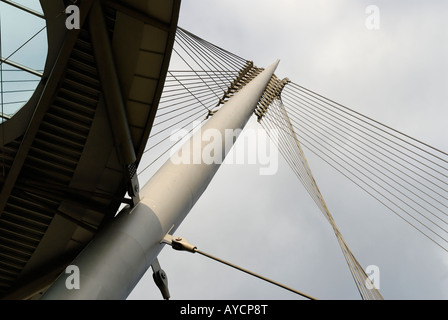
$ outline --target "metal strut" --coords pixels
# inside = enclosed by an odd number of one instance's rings
[[[301,292],[270,279],[238,266],[197,249],[197,247],[189,243],[185,238],[181,237],[175,237],[171,235],[167,234],[163,239],[161,243],[169,244],[174,249],[180,251],[185,251],[193,253],[198,253],[204,256],[224,264],[253,276],[290,291],[311,300],[317,300],[317,299],[307,294]]]

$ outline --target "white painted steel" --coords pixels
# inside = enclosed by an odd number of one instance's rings
[[[170,158],[140,191],[141,201],[132,209],[128,207],[122,210],[115,220],[100,232],[71,264],[78,266],[80,273],[80,289],[67,289],[66,282],[73,275],[63,273],[41,298],[44,299],[126,299],[140,279],[163,248],[161,241],[167,233],[171,234],[176,230],[207,187],[220,166],[220,162],[208,164],[203,162],[196,164],[192,162],[176,164]],[[199,153],[210,142],[202,136],[208,129],[219,130],[223,139],[225,139],[225,129],[235,130],[243,129],[255,108],[279,62],[277,61],[262,72],[224,104],[220,110],[187,142],[192,147],[195,141],[202,141],[201,150],[193,150]],[[222,147],[222,155],[227,153],[225,141],[214,141]]]

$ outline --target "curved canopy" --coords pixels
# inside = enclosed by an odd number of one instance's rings
[[[68,30],[65,26],[65,2],[61,0],[41,1],[47,26],[48,54],[42,78],[30,100],[9,120],[1,124],[0,131],[0,276],[0,298],[27,299],[37,297],[46,289],[110,218],[114,216],[121,203],[134,201],[125,197],[126,193],[132,196],[138,185],[136,171],[152,126],[167,72],[179,14],[180,0],[78,0],[81,28]]]

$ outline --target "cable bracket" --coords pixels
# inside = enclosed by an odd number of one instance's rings
[[[300,295],[309,299],[315,300],[315,298],[291,288],[284,285],[262,276],[248,270],[235,265],[224,260],[220,259],[202,251],[197,249],[197,247],[189,243],[185,238],[181,237],[175,237],[167,233],[164,238],[160,242],[171,245],[173,249],[181,251],[186,251],[194,253],[199,253],[199,254],[234,268],[273,284]]]
[[[196,253],[197,247],[189,243],[185,238],[181,237],[175,237],[171,235],[168,234],[162,239],[161,243],[163,243],[171,245],[173,249],[181,251],[187,251],[192,253]]]

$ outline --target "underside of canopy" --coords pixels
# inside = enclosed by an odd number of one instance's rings
[[[180,0],[83,0],[79,2],[81,28],[68,30],[65,26],[65,9],[71,1],[40,1],[47,25],[48,54],[42,79],[30,100],[10,119],[1,125],[0,161],[3,173],[0,177],[0,297],[8,299],[29,299],[39,297],[107,221],[114,217],[121,203],[133,201],[132,193],[138,189],[136,171],[150,133],[164,84],[176,31],[180,5]],[[127,192],[131,197],[125,198]]]

